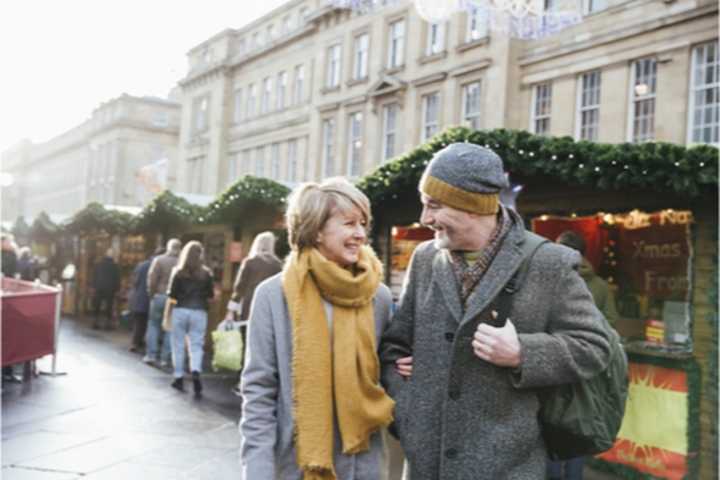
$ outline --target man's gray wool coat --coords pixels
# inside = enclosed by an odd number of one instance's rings
[[[590,377],[606,368],[609,357],[609,342],[602,325],[602,317],[577,270],[580,260],[578,252],[549,242],[538,249],[529,266],[525,280],[514,295],[510,318],[517,330],[521,347],[521,366],[517,369],[497,367],[476,357],[470,344],[478,322],[488,320],[498,294],[521,264],[525,230],[518,215],[510,212],[514,224],[493,261],[472,292],[464,311],[460,300],[458,283],[454,275],[447,250],[437,250],[432,241],[421,244],[413,254],[397,313],[384,333],[381,348],[384,386],[396,401],[395,428],[410,464],[410,480],[462,480],[541,479],[545,476],[546,452],[537,417],[539,405],[537,389]],[[414,357],[412,377],[405,382],[394,370],[394,359],[410,354]]]

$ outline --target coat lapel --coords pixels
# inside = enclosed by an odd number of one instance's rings
[[[461,321],[464,324],[476,317],[487,308],[491,301],[495,299],[501,290],[512,277],[521,264],[523,256],[521,247],[525,237],[525,231],[520,219],[514,218],[515,224],[508,233],[495,257],[492,261],[487,270],[473,290],[467,302],[466,309]]]
[[[453,316],[456,322],[460,322],[462,315],[462,307],[456,278],[453,271],[449,254],[446,250],[441,250],[434,256],[433,263],[433,281],[441,292],[445,300],[445,304],[448,308]]]

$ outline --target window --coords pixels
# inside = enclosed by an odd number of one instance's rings
[[[298,144],[297,139],[293,139],[288,142],[288,148],[287,155],[288,159],[287,182],[296,182],[297,178],[298,162],[297,154],[297,150]]]
[[[361,173],[362,153],[362,148],[363,144],[362,137],[362,126],[363,116],[361,112],[357,112],[349,115],[348,134],[347,175],[351,177],[359,177]]]
[[[286,86],[287,84],[287,74],[284,70],[278,74],[277,78],[276,87],[276,109],[280,110],[285,108]]]
[[[425,141],[431,138],[439,129],[439,92],[435,92],[422,96],[422,136],[421,140]]]
[[[607,8],[607,0],[587,0],[585,6],[585,14],[589,14],[603,10]]]
[[[398,105],[397,103],[393,103],[384,106],[383,111],[383,160],[388,160],[394,157],[396,153],[396,131],[397,127]]]
[[[545,135],[549,133],[550,129],[552,84],[549,82],[543,84],[535,85],[533,89],[532,111],[531,118],[531,131],[536,134],[541,135]]]
[[[299,25],[303,25],[306,21],[309,13],[309,8],[305,6],[299,10],[298,19],[299,17]]]
[[[253,83],[249,85],[248,90],[246,117],[249,118],[256,114],[257,85]]]
[[[193,109],[194,109],[193,122],[194,132],[201,132],[206,130],[208,126],[208,119],[209,99],[208,95],[195,99]]]
[[[204,168],[204,157],[197,157],[188,159],[188,169],[187,167],[188,177],[187,187],[189,193],[202,193],[203,176]]]
[[[255,32],[252,34],[251,41],[251,48],[255,49],[261,46],[260,36],[260,32]]]
[[[270,177],[274,180],[280,180],[280,143],[273,143],[271,146],[271,156],[270,173]]]
[[[297,105],[302,103],[303,93],[304,69],[304,65],[296,65],[294,74],[295,78],[293,93],[293,104]]]
[[[240,88],[234,91],[234,99],[233,122],[238,123],[242,121],[243,107],[243,102],[242,89]]]
[[[161,111],[159,112],[154,112],[152,119],[152,124],[157,127],[167,127],[169,124],[169,116],[168,112]]]
[[[239,40],[238,45],[238,52],[239,54],[243,54],[247,51],[246,50],[247,47],[245,38],[243,38]]]
[[[275,25],[271,24],[267,26],[266,31],[266,39],[265,43],[267,44],[271,43],[275,35],[274,28],[274,26]]]
[[[266,77],[263,81],[263,90],[261,95],[260,114],[263,114],[269,112],[270,106],[270,99],[272,88],[272,82],[270,77]]]
[[[632,65],[632,75],[631,90],[630,94],[631,102],[630,106],[631,118],[629,125],[631,129],[629,137],[632,142],[642,142],[654,139],[654,122],[655,106],[657,65],[655,58],[648,58],[635,61]]]
[[[354,61],[353,78],[356,80],[365,79],[368,75],[368,61],[369,39],[369,35],[366,33],[355,37],[354,44]]]
[[[718,40],[695,47],[692,52],[692,67],[689,105],[690,123],[688,130],[688,143],[699,143],[718,144],[720,140],[719,135],[720,113],[720,74],[718,46]]]
[[[466,42],[471,42],[487,36],[488,34],[488,20],[486,11],[483,8],[473,5],[467,15],[467,25],[465,39]]]
[[[402,66],[404,62],[405,24],[405,19],[390,23],[390,29],[388,49],[388,60],[387,67],[391,69]]]
[[[322,154],[322,173],[324,177],[332,177],[334,174],[334,143],[335,119],[327,119],[323,121],[322,137],[323,141]]]
[[[326,86],[328,88],[332,88],[338,86],[340,81],[341,53],[341,46],[339,45],[334,45],[328,48],[327,53]]]
[[[292,24],[291,17],[288,15],[283,18],[282,25],[282,34],[286,33],[290,31],[292,27]]]
[[[427,25],[427,34],[425,55],[429,56],[439,53],[444,50],[445,23],[431,23]]]
[[[462,114],[463,124],[472,129],[480,129],[480,100],[481,86],[479,80],[462,86]]]
[[[236,181],[240,176],[241,167],[240,162],[241,158],[239,153],[234,153],[229,156],[229,172],[227,183],[229,185]]]
[[[243,162],[242,168],[245,175],[248,175],[252,173],[252,153],[251,149],[245,149],[242,154],[243,158],[242,162]]]
[[[600,102],[601,80],[601,74],[599,70],[581,75],[578,80],[578,93],[576,126],[577,125],[576,137],[582,140],[597,141],[598,137],[599,114]]]
[[[255,176],[260,177],[264,176],[265,159],[264,158],[265,152],[265,147],[259,147],[256,149],[255,166]]]

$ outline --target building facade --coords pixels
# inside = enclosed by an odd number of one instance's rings
[[[12,184],[3,190],[2,218],[4,222],[10,222],[23,215],[29,222],[43,210],[56,220],[61,220],[77,212],[90,202],[98,202],[106,205],[141,206],[163,189],[174,185],[174,178],[167,173],[176,161],[180,118],[180,106],[178,102],[152,97],[135,97],[125,94],[98,106],[87,121],[46,142],[36,144],[26,141],[2,154],[2,172],[12,176]]]
[[[667,141],[677,143],[718,143],[718,65],[717,2],[686,0],[583,0],[583,22],[541,40],[518,40],[491,29],[481,11],[456,12],[447,22],[432,24],[421,20],[411,2],[403,1],[363,14],[315,0],[292,0],[249,25],[221,32],[188,52],[189,74],[180,82],[183,109],[177,176],[180,190],[213,195],[246,173],[291,184],[336,175],[359,177],[383,162],[408,151],[448,126],[463,125],[478,129],[511,128],[602,142]]]

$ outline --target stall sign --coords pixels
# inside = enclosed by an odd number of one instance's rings
[[[613,448],[596,457],[609,462],[626,465],[639,472],[649,474],[661,479],[678,480],[685,478],[688,472],[688,396],[687,372],[648,364],[629,363],[629,389],[624,418],[618,437]]]
[[[423,241],[432,239],[434,235],[433,231],[427,227],[415,226],[403,227],[397,226],[392,229],[391,263],[390,282],[390,288],[394,300],[398,300],[401,292],[407,268],[414,249]]]
[[[232,241],[229,246],[229,261],[232,263],[236,263],[242,261],[243,255],[242,242]]]

